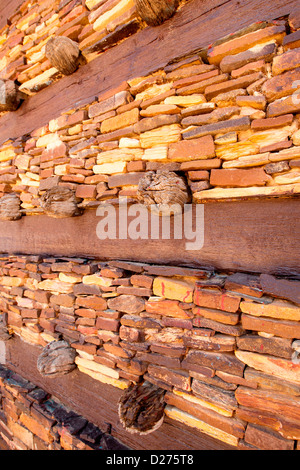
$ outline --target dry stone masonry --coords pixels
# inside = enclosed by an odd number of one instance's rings
[[[124,446],[83,417],[65,407],[54,397],[39,387],[3,366],[0,366],[0,398],[1,402],[0,417],[0,433],[1,439],[6,445],[8,450],[36,450],[43,451],[50,450],[54,451],[63,450],[126,450]]]
[[[68,257],[67,248],[64,257],[3,253],[0,257],[0,343],[16,337],[40,350],[37,369],[41,376],[52,377],[80,372],[83,376],[123,391],[117,411],[125,430],[143,435],[156,430],[166,417],[186,425],[237,449],[300,450],[300,272],[280,277],[264,273],[228,272],[205,268],[151,265],[147,263]],[[23,217],[74,217],[108,203],[117,204],[126,197],[129,204],[139,202],[148,205],[177,202],[209,203],[265,198],[298,198],[300,193],[300,57],[300,9],[289,15],[272,20],[264,18],[219,40],[205,49],[201,46],[142,76],[131,77],[91,99],[84,106],[75,103],[40,127],[0,143],[0,219],[15,224]],[[0,119],[24,106],[45,89],[74,73],[131,36],[150,26],[155,27],[168,20],[189,1],[103,0],[25,0],[0,31]],[[0,367],[0,437],[10,449],[84,450],[119,448],[98,427],[65,407],[48,393],[4,366]]]
[[[163,1],[127,0],[118,1],[114,0],[60,0],[48,1],[26,0],[8,20],[7,24],[0,32],[0,45],[1,49],[0,66],[1,78],[5,80],[18,81],[20,91],[28,95],[34,94],[58,80],[64,75],[68,75],[75,72],[79,66],[91,61],[100,53],[114,46],[123,40],[150,24],[157,25],[170,18],[175,12],[182,0]]]
[[[126,197],[132,202],[136,201],[139,181],[148,171],[171,171],[185,177],[194,203],[224,200],[298,195],[300,190],[299,162],[300,158],[299,97],[297,93],[300,61],[297,22],[286,19],[255,24],[213,45],[204,52],[179,60],[145,77],[138,77],[123,83],[116,89],[107,92],[83,108],[70,109],[41,128],[35,129],[28,135],[2,143],[0,150],[0,197],[11,192],[19,194],[24,214],[41,210],[40,197],[47,190],[59,186],[71,189],[88,209],[106,201]],[[78,31],[91,31],[96,24],[81,25],[82,18],[98,17],[96,22],[114,9],[103,12],[113,2],[101,2],[101,17],[95,9],[84,14],[82,4],[69,11],[74,2],[70,3],[39,27],[34,19],[47,17],[41,6],[31,9],[11,34],[7,28],[2,36],[2,48],[5,59],[6,74],[10,69],[7,60],[7,49],[15,44],[13,50],[22,51],[26,42],[25,54],[35,58],[30,68],[23,63],[20,72],[14,61],[9,77],[19,81],[24,92],[27,86],[22,77],[28,76],[30,69],[39,70],[43,63],[44,48],[35,29],[48,38],[51,31],[56,34],[55,25],[61,20],[65,32],[71,31],[65,37],[78,39]],[[32,45],[31,35],[39,43],[39,53]],[[45,35],[45,25],[48,21],[49,34]],[[99,35],[98,29],[92,35]]]
[[[161,423],[161,412],[171,417],[239,449],[275,449],[290,450],[299,447],[300,435],[299,403],[300,385],[299,341],[300,337],[300,281],[267,275],[216,272],[205,269],[159,266],[123,261],[102,261],[80,258],[44,258],[36,256],[1,256],[0,305],[5,328],[13,335],[42,349],[38,366],[42,373],[61,373],[61,369],[55,370],[55,360],[59,367],[63,362],[70,366],[66,373],[72,373],[73,361],[81,372],[100,382],[116,387],[123,391],[120,418],[132,432],[149,432]],[[147,392],[155,397],[148,404],[152,421],[147,418],[147,407],[139,405],[144,399],[143,389],[133,387],[144,384],[155,388]],[[66,350],[70,347],[74,354],[70,361],[58,356],[61,340]],[[129,416],[123,408],[127,403],[131,404]],[[138,417],[143,410],[140,421],[134,421],[133,409]],[[47,350],[54,352],[54,364],[49,356]],[[10,429],[14,434],[14,428],[12,423]]]

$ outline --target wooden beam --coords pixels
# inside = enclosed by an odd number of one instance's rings
[[[99,240],[95,230],[102,217],[96,217],[96,210],[86,210],[83,216],[63,219],[56,219],[41,215],[24,217],[18,221],[0,221],[0,253],[40,254],[58,256],[79,256],[94,257],[98,259],[119,259],[159,264],[199,266],[213,267],[217,269],[285,275],[300,275],[300,252],[297,248],[300,243],[300,205],[298,198],[232,202],[208,203],[204,205],[204,245],[201,250],[191,251],[186,249],[187,239],[178,240],[173,237],[169,240],[158,239],[134,240],[130,239]]]
[[[138,436],[127,433],[120,422],[117,411],[119,398],[123,392],[109,385],[103,384],[76,370],[65,376],[53,379],[46,378],[40,375],[36,366],[38,356],[41,352],[41,348],[27,344],[16,337],[7,342],[7,367],[59,399],[63,404],[95,424],[104,432],[110,423],[112,436],[133,450],[235,450],[235,449],[196,430],[166,417],[162,426],[156,431],[146,436]]]
[[[290,13],[298,5],[298,0],[288,0],[284,3],[280,0],[251,0],[247,1],[227,0],[214,0],[210,1],[196,0],[191,0],[177,12],[175,16],[159,27],[148,27],[111,49],[102,54],[93,61],[82,67],[75,73],[69,77],[65,77],[26,100],[18,111],[4,115],[1,119],[0,144],[10,138],[16,138],[29,133],[35,129],[47,124],[50,120],[57,117],[61,112],[81,106],[90,102],[98,95],[119,86],[122,81],[145,75],[165,66],[176,57],[181,57],[206,47],[215,41],[255,22],[277,18]]]
[[[22,4],[25,0],[12,0],[8,2],[2,1],[0,7],[0,29],[1,29],[6,26],[7,22],[7,21],[18,9]]]

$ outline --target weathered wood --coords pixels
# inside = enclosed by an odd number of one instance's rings
[[[15,193],[9,193],[5,195],[0,199],[0,220],[13,221],[20,219],[22,217],[20,197]]]
[[[45,50],[45,54],[47,58],[52,66],[57,68],[58,71],[65,75],[70,75],[76,71],[79,65],[80,61],[80,55],[81,53],[78,44],[69,38],[65,36],[56,36],[50,38],[46,45]]]
[[[123,394],[119,401],[118,411],[121,422],[127,431],[134,434],[146,435],[157,430],[162,425],[164,418],[164,410],[165,404],[164,400],[165,390],[162,389],[148,382],[144,382],[143,384],[132,384]]]
[[[153,172],[155,171],[149,171],[140,179],[137,194],[139,202],[147,206],[149,209],[154,210],[161,214],[170,214],[170,210],[177,205],[179,210],[190,201],[190,196],[186,180],[173,172],[161,171]]]
[[[16,111],[18,109],[26,95],[20,91],[18,85],[14,81],[10,80],[4,80],[0,82],[0,112]]]
[[[78,205],[81,200],[75,196],[75,192],[69,188],[61,187],[56,186],[48,190],[42,195],[40,199],[40,203],[41,207],[48,216],[56,218],[72,217],[75,216],[80,215],[82,211],[78,207]]]
[[[9,138],[18,137],[47,124],[51,119],[55,119],[63,111],[92,102],[95,96],[118,87],[122,81],[146,75],[163,67],[175,59],[207,47],[215,41],[255,22],[289,14],[296,8],[299,0],[288,0],[283,3],[279,0],[272,2],[268,0],[252,0],[248,2],[239,2],[238,9],[235,1],[214,0],[208,3],[201,0],[194,0],[189,2],[179,10],[175,16],[168,21],[167,28],[164,24],[156,28],[146,28],[142,31],[134,35],[80,69],[76,73],[62,79],[31,97],[12,115],[8,114],[1,117],[0,143],[5,141]],[[103,78],[99,81],[99,69]],[[206,25],[210,24],[209,35]]]
[[[70,347],[67,341],[53,341],[46,346],[38,358],[37,363],[37,368],[41,375],[50,377],[55,378],[61,375],[64,375],[70,372],[76,368],[75,362],[76,350]]]
[[[202,267],[211,267],[215,269],[299,276],[300,254],[296,248],[300,242],[300,206],[297,199],[283,200],[221,203],[205,204],[204,213],[204,247],[200,250],[186,251],[186,240],[174,240],[171,226],[171,240],[160,239],[136,240],[127,239],[109,240],[98,240],[96,233],[97,224],[101,219],[94,210],[86,210],[82,216],[57,220],[43,215],[23,217],[19,222],[0,221],[0,253],[42,254],[62,256],[89,256],[103,259],[137,261],[166,265]]]
[[[112,436],[131,448],[137,450],[148,450],[152,449],[163,450],[234,450],[234,448],[213,438],[166,417],[161,427],[155,432],[145,436],[136,436],[125,431],[119,419],[118,412],[118,402],[122,394],[121,390],[93,379],[77,370],[67,375],[53,379],[41,376],[36,368],[37,358],[41,352],[41,348],[27,344],[16,337],[7,342],[7,362],[6,366],[49,393],[52,394],[66,406],[92,422],[104,431],[111,425],[111,432]]]
[[[172,17],[176,11],[179,5],[179,0],[136,0],[136,5],[138,13],[143,20],[149,25],[153,26],[157,26],[161,24]]]
[[[114,31],[108,34],[103,38],[98,41],[94,44],[84,49],[83,49],[82,53],[84,57],[88,56],[90,54],[96,53],[100,53],[106,50],[111,47],[115,46],[118,42],[123,40],[136,33],[140,28],[140,21],[134,19],[127,24],[118,26]]]

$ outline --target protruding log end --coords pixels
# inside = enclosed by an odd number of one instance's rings
[[[3,220],[12,221],[20,219],[22,216],[21,206],[21,202],[19,196],[15,193],[9,193],[0,198],[0,219]]]
[[[79,208],[78,205],[82,200],[76,197],[75,192],[68,188],[61,186],[57,186],[48,190],[42,195],[40,199],[40,203],[41,207],[48,216],[55,218],[61,218],[77,216],[82,214],[82,209]]]
[[[67,374],[76,368],[75,359],[76,355],[76,351],[69,346],[68,342],[64,341],[53,341],[46,346],[38,358],[37,363],[37,368],[41,375],[52,378]]]
[[[189,203],[191,199],[189,187],[184,177],[178,176],[175,172],[163,171],[149,171],[139,181],[139,183],[137,195],[139,202],[145,205],[150,209],[162,215],[171,215],[170,211],[177,214],[185,204]]]
[[[147,25],[152,26],[157,26],[161,24],[165,21],[172,17],[175,13],[179,5],[179,0],[136,0],[136,5],[138,13],[142,20],[146,22]]]
[[[144,435],[151,433],[158,429],[162,425],[164,418],[164,412],[165,404],[164,400],[165,390],[162,389],[148,382],[144,382],[143,384],[132,384],[123,394],[119,401],[118,412],[120,420],[126,430],[130,433]]]
[[[21,103],[25,96],[22,92],[19,91],[19,87],[14,81],[10,80],[0,80],[0,112],[16,111],[19,107]]]
[[[69,38],[64,36],[59,36],[55,37],[51,37],[47,43],[45,50],[45,54],[51,65],[64,75],[70,75],[75,72],[78,68],[81,62],[81,52],[79,48],[78,44]]]

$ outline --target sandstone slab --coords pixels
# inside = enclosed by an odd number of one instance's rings
[[[187,303],[192,302],[193,298],[194,286],[191,284],[183,281],[177,280],[161,277],[156,277],[153,283],[153,291],[154,295],[168,299],[178,300]]]
[[[186,161],[206,159],[213,158],[215,155],[215,149],[214,142],[212,136],[205,136],[198,139],[194,139],[190,141],[181,141],[170,145],[169,148],[168,158],[173,161],[182,162]]]

